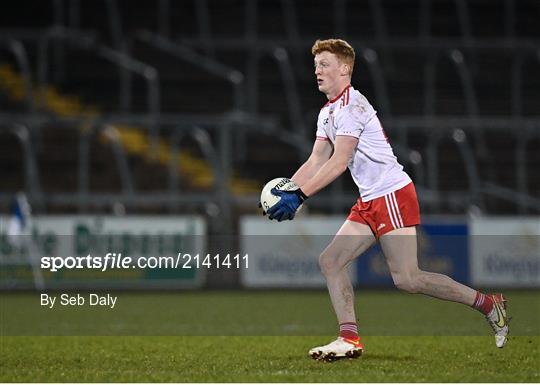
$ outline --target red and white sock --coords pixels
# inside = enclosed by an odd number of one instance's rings
[[[346,322],[339,325],[340,329],[340,337],[351,340],[355,341],[359,339],[358,332],[357,324],[354,322]]]
[[[472,306],[475,309],[481,312],[485,315],[487,315],[490,313],[494,306],[493,299],[489,296],[477,291],[475,300]]]

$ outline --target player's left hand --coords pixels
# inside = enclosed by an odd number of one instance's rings
[[[277,203],[269,209],[268,208],[269,219],[276,219],[280,222],[284,220],[292,220],[294,217],[298,208],[308,197],[304,194],[300,188],[295,190],[285,191],[274,189],[270,190],[272,194],[280,197],[281,198],[278,203]]]

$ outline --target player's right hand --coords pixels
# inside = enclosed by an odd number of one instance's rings
[[[282,198],[268,210],[269,218],[272,219],[277,219],[279,223],[284,220],[290,220],[294,219],[296,212],[302,203],[308,198],[300,188],[293,190],[284,191],[273,188],[271,191],[271,193]]]

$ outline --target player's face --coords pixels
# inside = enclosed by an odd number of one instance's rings
[[[315,75],[317,80],[318,88],[321,92],[325,93],[329,99],[331,99],[338,95],[349,82],[347,68],[344,68],[344,64],[340,62],[336,55],[327,51],[324,51],[314,56]]]

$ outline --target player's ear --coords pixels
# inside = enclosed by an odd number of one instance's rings
[[[343,76],[348,76],[350,72],[350,66],[348,65],[349,64],[343,63],[341,67],[341,73],[339,73]]]

